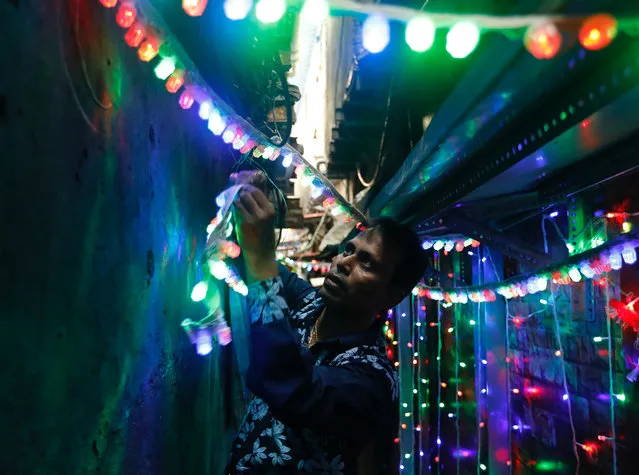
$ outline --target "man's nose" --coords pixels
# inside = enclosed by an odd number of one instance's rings
[[[350,272],[353,264],[354,257],[353,255],[349,255],[349,256],[342,257],[336,262],[337,271],[346,275],[349,275]]]

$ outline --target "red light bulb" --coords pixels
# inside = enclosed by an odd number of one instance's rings
[[[137,22],[127,31],[124,37],[126,43],[131,47],[138,48],[146,35],[146,29],[141,23]]]
[[[206,8],[208,0],[182,0],[182,6],[187,15],[195,17],[200,16],[203,14]]]
[[[531,26],[526,33],[524,43],[527,50],[537,59],[549,59],[554,57],[559,50],[562,42],[562,37],[555,25],[551,23],[541,24]]]
[[[166,80],[166,88],[168,92],[172,93],[176,93],[184,84],[184,71],[176,71]]]
[[[111,8],[115,7],[118,1],[119,0],[100,0],[100,2],[103,6],[107,8]]]
[[[579,40],[581,45],[588,50],[599,50],[608,46],[616,36],[618,31],[617,25],[617,21],[611,14],[598,14],[591,17],[584,22],[579,32]]]
[[[326,199],[325,199],[322,204],[324,208],[327,208],[333,206],[335,203],[335,198],[331,197]]]
[[[253,148],[257,146],[257,142],[251,139],[249,139],[245,145],[240,149],[240,153],[244,154],[250,152]]]
[[[145,62],[149,62],[156,57],[159,52],[159,41],[154,38],[149,38],[141,44],[138,50],[138,55],[141,61]]]
[[[132,3],[122,3],[119,8],[116,17],[116,21],[119,26],[123,28],[130,28],[136,20],[137,15],[135,7]]]
[[[240,254],[241,250],[239,246],[235,243],[230,241],[228,241],[224,243],[223,248],[223,252],[229,257],[233,259],[237,258]]]

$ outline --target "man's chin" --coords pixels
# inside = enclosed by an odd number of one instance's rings
[[[328,289],[323,285],[319,288],[319,292],[322,298],[326,301],[332,303],[337,303],[341,300],[337,295],[336,297],[335,293]]]

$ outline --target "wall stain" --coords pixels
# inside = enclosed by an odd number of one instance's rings
[[[154,255],[152,251],[153,250],[148,250],[147,253],[146,263],[147,279],[147,286],[149,286],[154,275],[155,271],[155,264]]]
[[[153,126],[151,125],[149,128],[149,140],[152,146],[155,147],[156,142],[155,131]]]

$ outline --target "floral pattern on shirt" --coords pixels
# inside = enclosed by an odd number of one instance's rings
[[[249,315],[253,324],[259,321],[264,324],[277,320],[283,319],[288,311],[288,305],[285,299],[281,294],[283,289],[283,283],[279,277],[274,279],[251,284],[248,288]]]
[[[336,475],[347,475],[351,473],[346,469],[341,442],[335,438],[318,434],[308,429],[302,429],[286,426],[272,415],[267,405],[262,399],[255,397],[249,407],[246,417],[234,442],[230,461],[225,473],[268,473],[278,467],[288,472],[317,473]],[[305,294],[290,311],[283,294],[283,285],[280,277],[249,286],[248,305],[251,322],[269,322],[274,319],[288,318],[299,339],[300,345],[306,345],[316,319],[324,307],[318,291],[314,289]],[[397,384],[396,373],[385,355],[383,341],[381,337],[376,346],[362,345],[328,355],[316,361],[315,365],[342,366],[353,364],[365,364],[382,373],[388,381],[394,401],[397,397]]]

